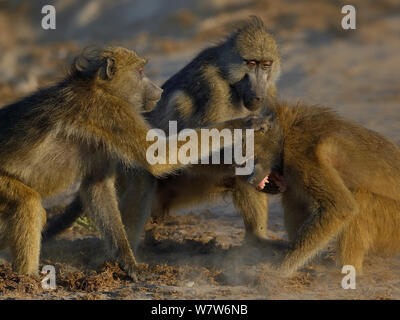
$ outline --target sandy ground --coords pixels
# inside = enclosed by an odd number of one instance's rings
[[[8,4],[0,3],[0,103],[4,104],[60,77],[65,63],[81,48],[90,43],[109,44],[120,44],[138,51],[149,58],[148,74],[161,83],[189,61],[198,51],[226,34],[237,21],[255,13],[261,16],[277,38],[281,47],[283,70],[278,86],[281,96],[291,101],[302,101],[330,106],[345,116],[400,142],[400,3],[396,1],[351,1],[357,7],[357,31],[345,31],[340,28],[340,9],[345,3],[341,1],[227,1],[223,0],[189,1],[144,1],[88,1],[83,4],[78,0],[55,1],[57,9],[57,31],[46,32],[39,29],[41,1],[28,5],[28,1],[12,1]],[[400,299],[400,257],[386,258],[371,256],[366,259],[364,276],[357,277],[357,290],[345,290],[340,286],[343,275],[335,265],[332,246],[291,278],[283,278],[271,269],[271,263],[277,259],[275,253],[262,249],[243,245],[244,229],[242,221],[227,197],[219,202],[186,209],[175,213],[165,221],[157,223],[149,222],[137,255],[139,261],[138,282],[132,283],[120,269],[111,263],[104,265],[105,256],[102,242],[94,232],[83,229],[77,225],[54,241],[44,245],[40,263],[55,265],[57,272],[57,291],[44,291],[37,280],[12,274],[10,268],[8,251],[0,251],[0,298],[39,299],[258,299]],[[285,239],[279,196],[271,197],[268,233],[272,239]]]

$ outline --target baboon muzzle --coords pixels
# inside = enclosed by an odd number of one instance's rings
[[[247,109],[251,111],[255,111],[260,108],[267,96],[267,83],[264,84],[262,80],[258,79],[258,77],[252,76],[251,77],[247,74],[244,78],[235,84],[234,86],[239,96],[242,100],[244,105]]]

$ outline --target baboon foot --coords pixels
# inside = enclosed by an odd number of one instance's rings
[[[281,276],[285,277],[289,277],[291,276],[298,270],[299,266],[299,259],[296,259],[291,253],[287,253],[281,261],[276,265],[277,271]]]
[[[33,265],[25,265],[21,266],[14,264],[13,264],[12,268],[16,273],[21,274],[27,275],[35,278],[39,279],[39,271],[38,273],[39,266],[35,264]]]
[[[131,256],[127,256],[119,258],[118,261],[120,267],[126,272],[133,282],[137,282],[137,274],[136,276],[137,270],[137,264],[135,259],[132,254]]]

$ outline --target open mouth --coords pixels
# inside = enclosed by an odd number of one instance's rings
[[[284,192],[287,190],[287,186],[284,180],[283,176],[273,171],[264,177],[258,184],[256,188],[260,191],[264,190],[264,189],[272,184],[273,185],[274,185],[278,188],[280,192]]]
[[[270,183],[269,182],[269,175],[267,175],[257,186],[256,188],[261,191],[262,190],[265,188],[266,184]]]

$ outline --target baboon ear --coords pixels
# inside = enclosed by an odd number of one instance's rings
[[[110,80],[112,79],[114,75],[116,70],[115,65],[115,59],[108,57],[106,60],[105,73],[105,77],[106,79]]]
[[[83,56],[78,56],[74,61],[74,66],[77,71],[82,73],[86,71],[89,66],[89,62],[87,58]]]

